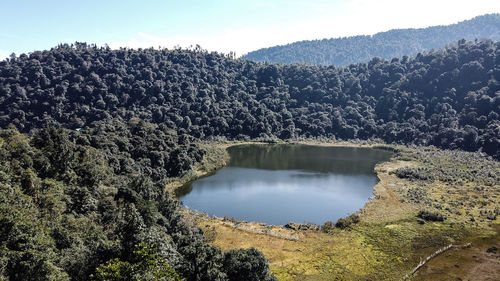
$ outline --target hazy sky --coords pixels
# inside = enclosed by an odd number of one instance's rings
[[[102,44],[107,43],[112,47],[126,46],[135,48],[155,46],[172,47],[178,45],[185,47],[198,44],[206,49],[224,52],[235,51],[238,56],[259,48],[309,39],[317,39],[375,33],[395,28],[424,27],[432,25],[450,24],[484,14],[500,12],[500,0],[319,0],[174,0],[153,1],[141,0],[1,0],[0,5],[2,12],[0,18],[0,57],[4,57],[13,52],[17,54],[53,47],[60,43],[71,43],[76,41]]]

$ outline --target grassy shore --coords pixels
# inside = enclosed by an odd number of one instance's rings
[[[499,252],[495,252],[494,247],[500,248],[499,228],[500,163],[486,158],[476,153],[440,150],[432,148],[413,148],[385,146],[386,149],[395,149],[399,153],[389,161],[376,166],[375,171],[380,181],[374,188],[374,197],[358,213],[360,221],[346,229],[332,228],[325,232],[314,228],[305,230],[294,230],[252,222],[241,222],[220,218],[216,218],[186,210],[186,214],[205,230],[208,240],[225,250],[254,247],[262,251],[271,263],[272,272],[281,280],[401,280],[424,258],[446,245],[473,243],[469,249],[453,249],[431,260],[409,279],[417,280],[498,280],[500,269]],[[228,158],[225,148],[240,143],[221,143],[217,145],[207,144],[208,152],[205,161],[191,179],[222,166]],[[301,142],[307,144],[334,146],[378,146],[373,144]],[[443,221],[425,220],[417,217],[421,211],[441,217]]]

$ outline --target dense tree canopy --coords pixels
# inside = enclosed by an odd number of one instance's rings
[[[450,43],[462,39],[473,40],[490,39],[495,41],[500,40],[500,14],[489,14],[446,26],[438,26],[416,29],[396,29],[371,35],[295,42],[285,45],[266,48],[253,51],[244,56],[245,59],[264,62],[279,63],[305,63],[317,65],[329,65],[344,66],[355,63],[367,62],[374,57],[389,59],[396,57],[400,58],[405,55],[412,56],[420,52],[441,48]]]
[[[186,165],[175,150],[181,151],[190,159],[196,159],[198,151],[182,137],[162,135],[161,128],[153,129],[153,124],[132,124],[131,131],[124,127],[126,137],[109,133],[109,139],[98,133],[82,133],[77,135],[64,129],[42,129],[30,138],[14,129],[0,130],[0,280],[7,280],[147,280],[235,280],[232,276],[260,276],[267,280],[274,280],[270,274],[268,264],[261,253],[255,250],[242,252],[243,256],[233,257],[206,243],[202,231],[186,220],[180,211],[180,204],[165,192],[161,179],[149,174],[149,170],[163,170],[163,165],[157,166],[156,162],[167,161],[174,171],[166,170],[166,176],[185,172]],[[132,146],[140,149],[157,144],[152,156],[135,156]],[[240,263],[250,264],[244,268],[238,269]],[[137,126],[151,126],[139,130]]]
[[[174,49],[112,50],[79,43],[72,46],[63,45],[48,51],[41,51],[0,61],[0,126],[5,128],[11,124],[23,132],[45,127],[64,127],[94,136],[81,136],[79,141],[97,148],[103,147],[117,155],[112,168],[125,171],[128,164],[120,160],[121,155],[130,156],[152,169],[145,172],[157,179],[165,175],[178,175],[203,154],[194,147],[170,150],[172,142],[166,136],[175,135],[182,144],[192,138],[200,139],[215,136],[223,136],[233,139],[267,137],[292,138],[298,136],[310,137],[323,136],[344,139],[363,139],[378,138],[387,142],[412,143],[472,151],[481,150],[490,155],[500,158],[500,44],[487,40],[475,43],[462,40],[447,48],[389,61],[376,58],[367,63],[354,64],[347,67],[262,64],[207,52],[198,48],[191,50]],[[142,125],[144,121],[159,125],[154,128]],[[131,146],[123,145],[123,139],[130,139]],[[141,136],[133,138],[130,133]]]

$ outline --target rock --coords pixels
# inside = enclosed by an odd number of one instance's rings
[[[288,229],[297,230],[310,230],[317,231],[321,228],[317,225],[308,223],[309,224],[301,224],[289,222],[290,223],[285,224],[284,227],[284,228]]]

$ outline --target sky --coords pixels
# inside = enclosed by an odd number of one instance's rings
[[[0,59],[14,53],[18,54],[51,48],[61,43],[86,42],[101,45],[108,44],[111,48],[126,47],[134,48],[161,47],[171,48],[177,46],[186,47],[198,45],[207,50],[227,53],[231,51],[240,56],[257,49],[290,43],[296,41],[360,35],[368,35],[397,28],[417,28],[430,26],[451,24],[488,13],[500,13],[500,0],[303,0],[162,0],[1,0],[0,5]]]

